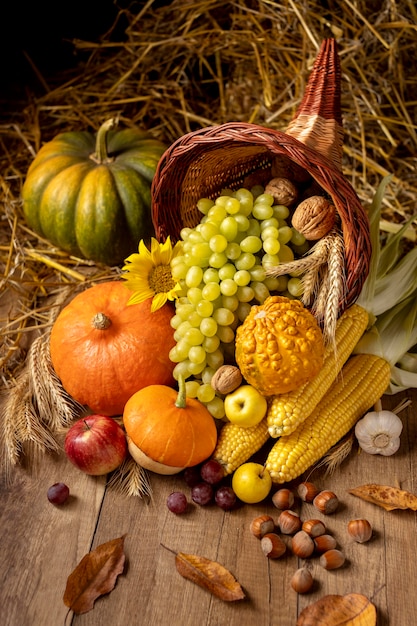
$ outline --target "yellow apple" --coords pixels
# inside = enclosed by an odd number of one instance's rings
[[[265,417],[267,409],[267,402],[265,397],[254,387],[250,385],[242,385],[234,391],[225,396],[224,405],[225,415],[231,423],[244,427],[252,427],[256,425]]]
[[[272,480],[270,475],[263,465],[253,462],[248,462],[243,464],[235,470],[232,479],[232,488],[238,498],[243,502],[248,504],[252,504],[260,502],[268,496],[271,490],[272,484]]]

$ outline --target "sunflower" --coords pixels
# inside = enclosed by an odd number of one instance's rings
[[[152,297],[151,312],[155,311],[162,307],[168,300],[172,301],[177,298],[182,287],[173,280],[171,270],[171,261],[181,252],[182,244],[178,241],[173,248],[169,237],[162,245],[152,237],[150,251],[142,239],[139,244],[138,253],[131,254],[125,261],[122,277],[126,280],[128,288],[134,292],[130,298],[127,304],[136,304]]]

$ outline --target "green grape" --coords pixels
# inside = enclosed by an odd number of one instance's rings
[[[178,326],[176,330],[181,337],[184,337],[186,332],[192,328],[191,325],[188,320],[185,320]]]
[[[207,214],[209,210],[214,204],[214,203],[211,199],[205,198],[201,198],[197,203],[197,207],[200,212],[205,215]]]
[[[212,252],[208,243],[206,242],[201,242],[193,245],[190,252],[191,256],[195,259],[195,265],[202,267],[207,266],[208,264],[211,253]]]
[[[211,237],[209,241],[209,246],[211,251],[215,253],[219,253],[224,252],[228,244],[228,240],[224,235],[219,233]]]
[[[284,226],[279,228],[279,239],[280,243],[284,245],[288,243],[292,239],[293,235],[293,231],[291,227],[287,226]]]
[[[207,354],[214,352],[219,348],[220,344],[220,340],[215,333],[214,335],[210,336],[205,336],[202,346],[205,350]],[[217,324],[216,326],[216,332],[217,330]]]
[[[254,292],[255,299],[261,304],[270,296],[269,290],[268,289],[263,282],[252,282],[250,286],[251,286]]]
[[[219,325],[223,326],[227,326],[233,323],[234,319],[233,312],[225,308],[220,307],[213,312],[213,318],[217,323]]]
[[[235,265],[231,263],[226,263],[223,267],[219,268],[218,273],[220,280],[231,279],[233,278],[236,271]]]
[[[281,245],[280,252],[280,262],[283,263],[287,263],[294,260],[294,254],[291,248],[287,245]]]
[[[240,204],[240,213],[247,216],[251,213],[253,207],[254,199],[252,193],[248,189],[240,188],[235,193],[235,197],[239,200]]]
[[[210,353],[207,353],[207,365],[212,368],[216,370],[222,365],[224,364],[224,358],[222,350],[221,351],[220,346],[218,349]]]
[[[252,288],[253,287],[247,286],[238,287],[237,294],[236,294],[238,298],[240,303],[243,302],[249,302],[254,299],[254,292]]]
[[[287,284],[287,288],[289,292],[292,296],[298,297],[302,296],[303,292],[303,287],[301,279],[297,277],[293,277],[289,279]]]
[[[213,311],[213,303],[207,300],[200,300],[196,305],[196,312],[203,318],[209,317],[212,315]]]
[[[257,196],[256,200],[255,205],[260,204],[264,204],[272,207],[274,202],[274,199],[272,195],[264,192]]]
[[[203,287],[202,291],[202,295],[203,299],[207,300],[212,301],[216,300],[221,294],[220,287],[218,283],[214,282],[209,282]]]
[[[220,306],[221,306],[233,312],[236,310],[239,304],[239,300],[237,296],[236,295],[226,296],[228,295],[223,295],[222,297]]]
[[[238,226],[237,215],[235,216],[229,216],[224,219],[221,223],[219,227],[220,232],[222,237],[226,239],[227,243],[234,241],[237,235],[238,230]],[[226,250],[227,244],[226,245],[222,250]]]
[[[192,398],[196,398],[200,387],[200,383],[198,381],[194,380],[189,380],[191,381],[186,381],[185,385],[186,397]]]
[[[234,277],[234,281],[236,285],[236,290],[237,292],[237,287],[248,285],[250,283],[252,276],[252,269],[251,271],[245,270],[239,270],[235,272]]]
[[[264,187],[261,185],[254,185],[250,190],[255,200],[262,194],[264,193]]]
[[[249,221],[249,227],[246,232],[246,236],[251,236],[260,237],[261,230],[260,226],[260,222],[256,219],[254,218],[250,218]]]
[[[199,327],[201,322],[203,318],[195,309],[189,316],[188,319],[189,322],[192,327]]]
[[[202,383],[207,384],[211,384],[211,380],[214,374],[215,374],[215,370],[213,368],[207,367],[202,371],[201,378]]]
[[[220,397],[216,396],[211,401],[206,404],[206,407],[212,416],[216,419],[222,419],[225,417],[224,402]]]
[[[274,216],[274,211],[272,206],[260,202],[258,198],[253,208],[252,214],[256,219],[261,220],[269,219]]]
[[[186,341],[192,346],[199,346],[201,345],[204,338],[204,336],[200,329],[195,327],[189,327],[185,332],[183,336]],[[205,319],[207,318],[202,318]]]
[[[271,218],[263,220],[262,221],[260,225],[261,231],[262,232],[267,228],[271,227],[274,228],[278,228],[279,224],[278,218],[272,217]]]
[[[286,220],[289,216],[290,212],[288,208],[284,205],[275,205],[273,206],[274,212],[274,217],[278,220]]]
[[[189,316],[196,311],[194,305],[188,302],[184,303],[180,302],[178,302],[176,306],[176,311],[174,317],[178,316],[181,320],[182,321],[184,321],[189,320]]]
[[[262,249],[262,240],[258,237],[254,235],[249,235],[242,240],[240,244],[241,249],[243,252],[255,254]]]
[[[217,269],[213,268],[208,268],[204,271],[203,276],[203,281],[205,284],[212,283],[218,283],[220,280],[219,274]]]
[[[185,283],[187,287],[191,288],[192,287],[198,287],[203,279],[203,271],[201,267],[194,265],[189,268],[186,275],[185,279]]]
[[[188,266],[184,261],[182,256],[178,256],[173,259],[171,263],[171,271],[172,277],[175,282],[178,282],[184,279],[188,270]]]
[[[201,301],[203,297],[201,288],[199,287],[193,287],[188,289],[187,293],[187,297],[188,301],[192,303],[194,306],[198,304],[197,303]]]
[[[230,326],[219,326],[217,332],[218,337],[219,337],[221,342],[224,343],[231,343],[235,338],[235,334],[233,330]]]
[[[225,253],[228,259],[233,260],[234,260],[238,259],[241,254],[241,249],[239,244],[234,242],[230,242],[225,250]]]
[[[200,330],[203,336],[205,337],[212,337],[216,334],[218,327],[217,323],[213,317],[206,317],[208,318],[203,318],[200,325]]]
[[[222,267],[227,261],[228,260],[226,254],[223,252],[213,252],[209,259],[209,263],[211,267],[218,269]]]
[[[239,306],[237,310],[237,315],[240,322],[243,322],[246,318],[250,312],[251,308],[251,304],[248,302],[241,301],[243,302],[240,302]]]
[[[197,395],[198,400],[203,403],[207,403],[212,401],[214,399],[215,395],[215,391],[211,385],[209,384],[202,384],[199,388]]]
[[[210,241],[211,238],[219,233],[219,227],[217,223],[208,220],[201,224],[200,232],[202,236],[206,243]]]
[[[256,264],[249,270],[250,280],[258,281],[263,282],[266,280],[266,272],[264,267],[260,264]]]
[[[170,321],[170,325],[174,330],[177,329],[184,320],[183,319],[178,313],[176,313],[171,317]]]
[[[189,351],[188,357],[192,364],[200,364],[206,361],[206,353],[204,349],[201,345],[197,346],[192,346]]]
[[[184,242],[188,239],[188,235],[192,232],[192,229],[189,227],[183,227],[180,232],[180,237]]]
[[[277,255],[280,249],[280,242],[276,239],[271,237],[266,239],[265,239],[263,243],[263,248],[265,252],[266,253],[270,255]]]
[[[274,276],[267,276],[263,282],[270,292],[281,291],[285,291],[287,288],[287,276],[272,277]]]
[[[240,208],[240,203],[238,199],[233,197],[228,197],[226,201],[223,206],[224,206],[227,212],[231,215],[233,215],[239,212]]]
[[[292,244],[296,246],[300,246],[304,244],[306,240],[303,234],[299,232],[295,229],[291,227],[292,232],[291,241]]]
[[[207,214],[208,219],[215,222],[215,223],[220,224],[222,221],[227,215],[227,213],[224,207],[217,203],[217,199],[215,205],[211,208],[209,210]]]
[[[261,230],[261,239],[264,241],[270,238],[277,239],[279,238],[279,231],[277,227],[271,226],[267,226]]]
[[[249,252],[245,252],[240,255],[240,256],[235,262],[236,269],[239,270],[250,270],[256,263],[257,259],[253,253]]]
[[[232,296],[237,292],[238,286],[236,282],[235,282],[233,278],[229,278],[222,280],[220,283],[220,288],[222,295],[228,296]]]
[[[280,251],[280,256],[276,255],[264,254],[263,258],[262,259],[262,264],[264,268],[267,268],[276,266],[280,263],[281,257],[281,249],[285,246],[281,246]]]
[[[240,213],[234,216],[234,219],[237,225],[237,231],[234,238],[235,239],[237,235],[237,232],[244,233],[250,228],[250,222],[247,216]]]
[[[191,376],[196,376],[200,374],[203,370],[204,369],[206,364],[205,360],[200,363],[191,362],[188,358],[187,363],[188,361],[188,370]]]
[[[191,230],[188,234],[187,239],[187,243],[195,244],[198,243],[202,242],[203,240],[201,233],[197,230],[195,229],[191,229]]]
[[[180,376],[183,376],[185,380],[186,379],[190,377],[192,373],[189,368],[191,362],[187,359],[181,361],[176,364],[173,370],[173,376],[175,380],[179,380]]]

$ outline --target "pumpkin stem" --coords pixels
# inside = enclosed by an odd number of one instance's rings
[[[112,324],[112,322],[110,318],[103,313],[100,312],[95,314],[93,318],[91,323],[94,329],[101,330],[105,330],[109,328]]]
[[[95,152],[90,158],[99,164],[107,162],[112,159],[109,158],[107,148],[107,137],[108,133],[117,123],[116,118],[112,118],[105,121],[100,127],[97,132],[96,141]]]
[[[176,407],[181,408],[186,408],[186,394],[185,379],[183,375],[180,375],[178,381],[179,385],[179,389],[177,397],[175,404]]]

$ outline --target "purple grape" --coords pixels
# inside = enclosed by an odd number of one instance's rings
[[[235,494],[232,488],[227,486],[223,486],[218,488],[215,494],[215,501],[218,506],[224,510],[227,511],[231,509],[235,506],[237,499]]]
[[[211,459],[203,464],[200,470],[200,474],[202,479],[206,482],[213,485],[218,484],[224,477],[224,470],[222,465],[218,461]]]
[[[168,497],[166,502],[168,509],[172,512],[176,514],[181,514],[185,512],[188,504],[187,499],[184,493],[180,492],[172,492]]]
[[[47,497],[49,501],[53,504],[60,505],[64,504],[67,500],[70,492],[68,486],[61,482],[59,482],[54,484],[48,489],[47,493]]]
[[[214,493],[211,485],[205,482],[201,482],[192,487],[191,494],[192,500],[197,504],[204,506],[212,502]]]
[[[192,466],[194,467],[189,467],[184,470],[183,475],[184,479],[186,483],[189,487],[192,487],[201,482],[200,470],[198,466]]]

